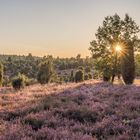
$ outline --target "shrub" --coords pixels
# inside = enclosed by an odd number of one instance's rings
[[[0,62],[0,86],[2,86],[3,80],[3,66]]]
[[[92,79],[92,75],[93,74],[89,73],[88,74],[89,79]]]
[[[121,71],[123,79],[126,85],[127,84],[133,84],[133,83],[135,76],[135,70],[134,57],[134,53],[133,46],[128,46],[130,47],[125,49],[127,53],[126,54],[122,59],[121,62]]]
[[[3,79],[3,84],[2,85],[7,87],[12,85],[11,84],[10,82],[11,82],[9,78],[9,76],[4,76]]]
[[[84,71],[84,70],[83,66],[79,66],[78,69]]]
[[[78,70],[75,75],[75,82],[79,82],[84,81],[84,74],[83,70]]]
[[[86,74],[85,73],[84,80],[89,80],[89,76],[90,75]]]
[[[46,62],[43,62],[40,66],[39,71],[37,77],[38,82],[42,84],[45,84],[50,82],[53,75],[53,69],[52,62],[50,61]]]
[[[26,82],[26,86],[28,86],[32,85],[37,84],[37,83],[36,79],[32,79],[34,78],[27,80]]]
[[[32,129],[36,131],[41,128],[44,123],[44,121],[43,120],[30,117],[29,117],[25,119],[24,122],[26,124],[31,125]]]
[[[86,74],[87,73],[90,73],[91,71],[90,67],[88,65],[85,69]]]
[[[23,89],[26,84],[28,80],[28,79],[25,75],[21,74],[18,74],[18,76],[14,77],[12,81],[12,85],[14,89],[19,90],[20,90],[22,87]]]
[[[111,73],[109,68],[105,68],[103,71],[103,81],[110,81],[111,77]]]
[[[47,82],[54,83],[62,83],[62,80],[61,82],[62,78],[61,80],[60,77],[54,72],[53,71],[49,81]]]

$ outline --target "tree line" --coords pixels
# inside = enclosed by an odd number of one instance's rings
[[[61,83],[64,82],[72,82],[76,81],[76,82],[90,79],[92,78],[94,74],[93,69],[94,63],[93,59],[89,57],[83,58],[82,59],[80,54],[79,54],[74,58],[58,58],[60,57],[54,58],[54,57],[50,55],[42,57],[36,57],[32,56],[32,54],[27,55],[29,56],[6,55],[0,55],[1,65],[0,69],[1,77],[1,85],[5,86],[9,86],[14,85],[12,86],[18,89],[27,85],[33,84],[38,82],[42,84],[53,82]],[[77,75],[78,71],[79,73],[81,72],[82,74],[80,79],[79,76],[76,76],[78,78],[76,79],[75,80],[75,75]],[[83,73],[86,72],[86,74]]]

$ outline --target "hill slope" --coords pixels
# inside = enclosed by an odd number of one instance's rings
[[[43,86],[37,85],[31,86],[17,93],[15,93],[10,89],[1,88],[0,91],[2,94],[0,96],[0,140],[64,140],[103,140],[101,139],[117,140],[140,139],[140,86],[134,86],[112,85],[108,83],[101,83],[98,81],[87,81],[87,82],[76,84],[61,84],[63,85],[52,84]]]

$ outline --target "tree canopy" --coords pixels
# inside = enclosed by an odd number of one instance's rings
[[[126,49],[128,49],[132,47],[134,50],[139,51],[140,45],[140,41],[138,38],[137,34],[140,30],[139,27],[133,19],[127,14],[126,14],[124,19],[121,19],[119,15],[116,14],[112,16],[106,16],[104,20],[102,26],[99,27],[96,34],[95,35],[96,39],[91,42],[90,41],[91,46],[89,49],[92,53],[93,58],[99,59],[98,60],[98,64],[99,64],[102,71],[103,71],[104,68],[109,67],[113,71],[115,68],[114,64],[116,60],[116,52],[120,50],[117,50],[116,46],[121,46],[121,50],[118,55],[117,58],[118,56],[117,66],[119,70],[120,64],[119,58],[127,53]],[[127,45],[130,44],[132,45]]]

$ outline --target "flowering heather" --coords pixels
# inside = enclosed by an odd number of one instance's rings
[[[30,86],[22,90],[23,91],[16,92],[9,88],[4,88],[0,89],[1,94],[0,95],[0,140],[139,140],[140,138],[140,87],[137,85],[128,86],[120,85],[114,85],[107,83],[102,83],[99,81],[90,81],[79,83],[73,83],[58,85],[60,84],[51,84],[43,86],[37,85]]]

